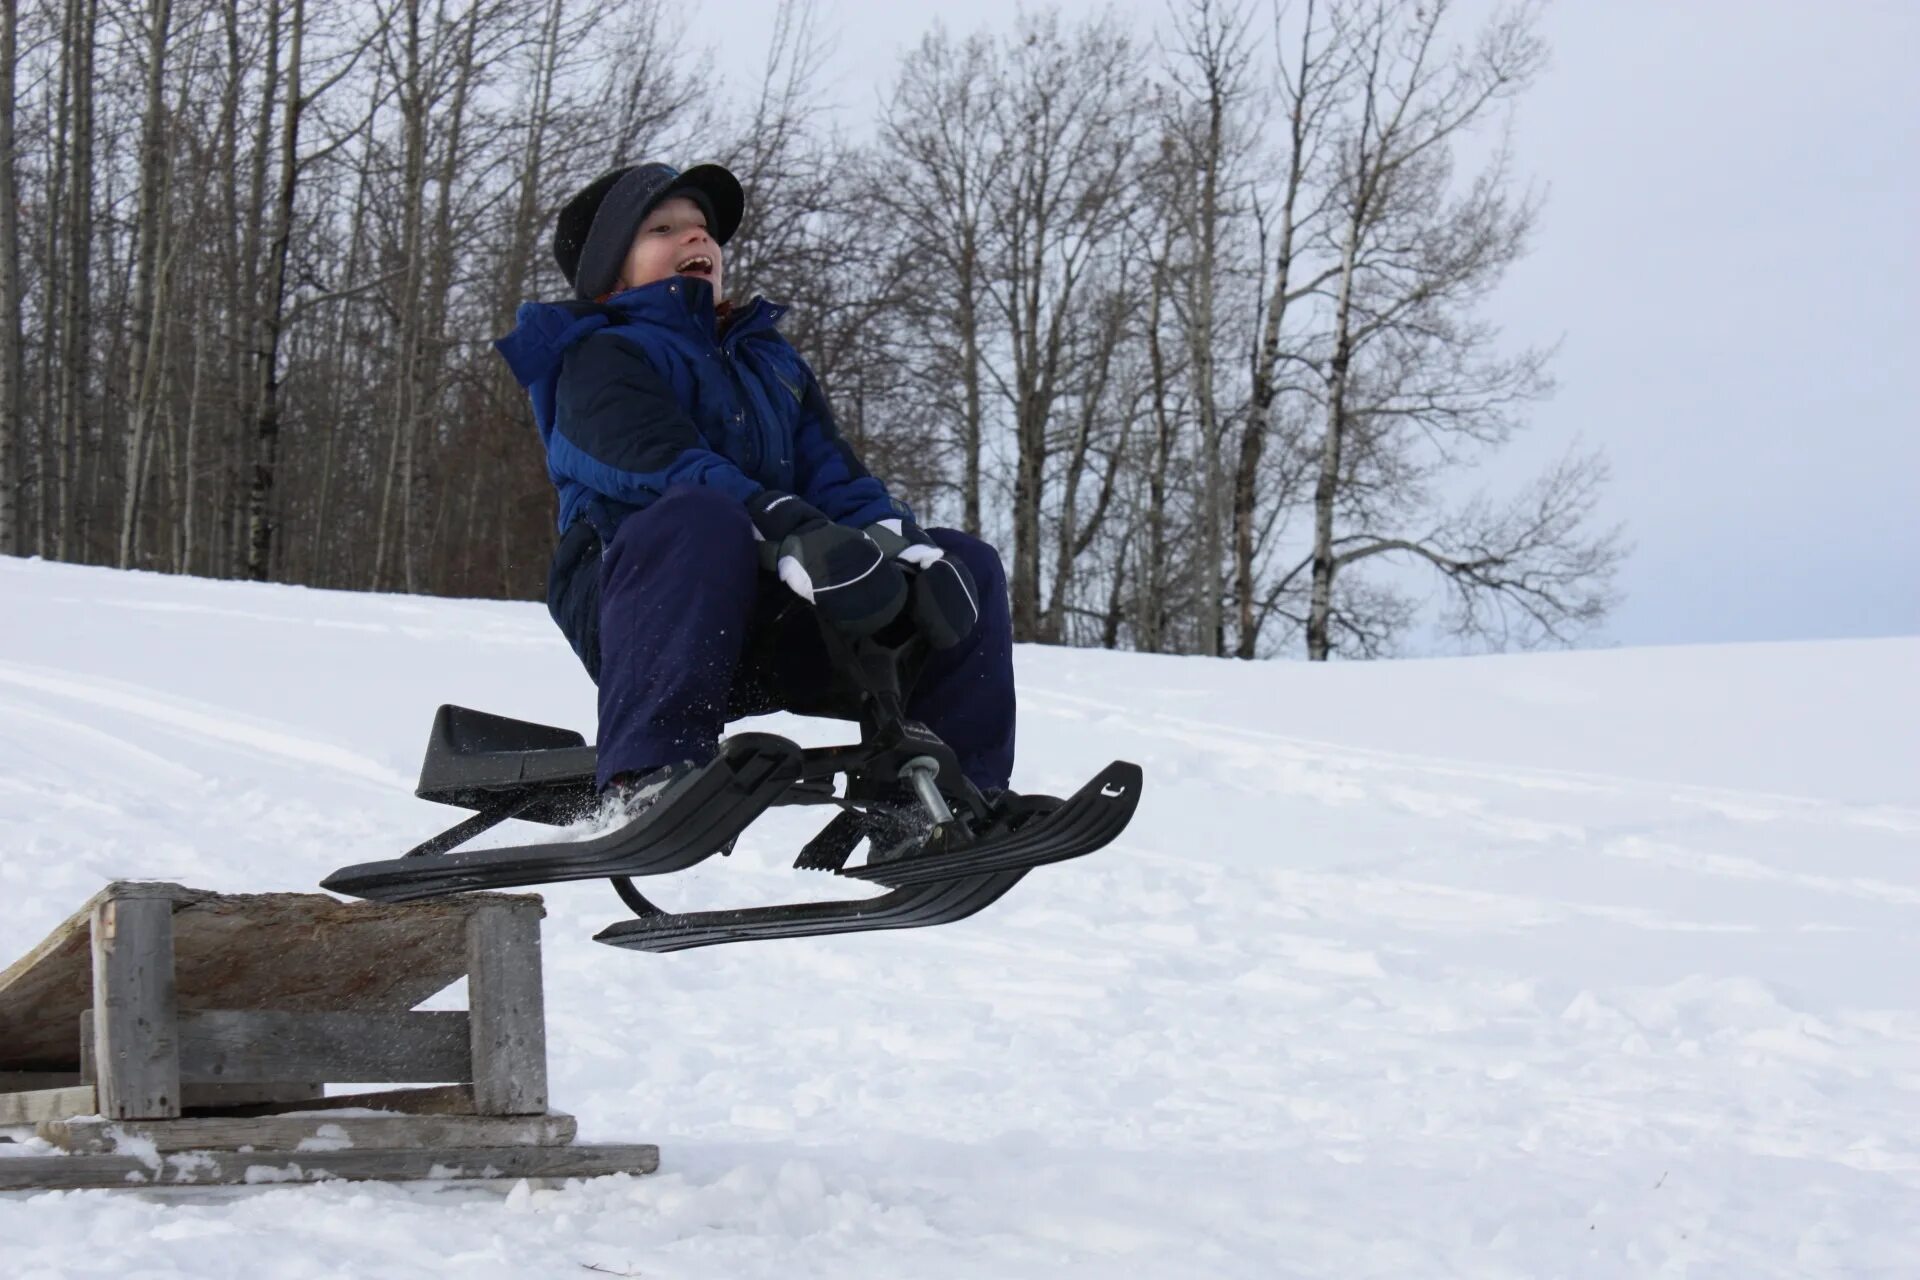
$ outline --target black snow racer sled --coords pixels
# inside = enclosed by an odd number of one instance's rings
[[[725,738],[714,760],[678,779],[633,821],[589,840],[461,850],[472,837],[510,818],[563,826],[579,821],[596,806],[596,751],[577,733],[448,705],[436,714],[416,795],[474,811],[474,815],[395,859],[344,867],[321,882],[327,890],[378,901],[406,902],[470,891],[608,878],[636,917],[607,927],[595,939],[634,951],[669,952],[725,943],[928,926],[958,921],[991,905],[1033,868],[1090,854],[1121,835],[1137,807],[1143,778],[1139,766],[1116,760],[1065,801],[1044,795],[984,797],[961,773],[953,752],[926,727],[905,717],[901,689],[925,653],[919,639],[848,641],[827,632],[843,680],[836,694],[842,712],[858,711],[863,739],[856,745],[805,749],[775,734],[741,733]],[[868,898],[683,913],[664,911],[640,892],[633,879],[679,871],[732,848],[737,836],[774,805],[813,805],[837,811],[800,852],[794,867],[870,882],[888,891]],[[861,864],[847,865],[863,842],[868,850]]]

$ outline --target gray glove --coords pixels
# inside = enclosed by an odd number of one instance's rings
[[[956,558],[948,555],[916,523],[905,519],[888,519],[867,527],[864,533],[892,560],[913,568],[909,607],[917,629],[934,649],[952,648],[973,633],[980,617],[979,590],[968,568]]]
[[[878,631],[897,616],[908,598],[907,584],[903,572],[863,532],[831,522],[815,508],[792,495],[766,489],[749,500],[746,507],[763,541],[762,559],[794,593],[813,605],[834,627],[860,637]]]

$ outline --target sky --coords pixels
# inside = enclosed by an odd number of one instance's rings
[[[1498,493],[1579,442],[1604,448],[1614,471],[1605,514],[1624,523],[1635,549],[1618,581],[1625,600],[1591,644],[1648,644],[1920,634],[1920,417],[1911,383],[1920,358],[1920,82],[1910,56],[1920,45],[1920,5],[1906,0],[1853,0],[1818,6],[1799,0],[1559,0],[1542,17],[1553,63],[1513,114],[1516,171],[1548,192],[1534,247],[1487,306],[1516,347],[1559,341],[1555,395],[1536,409],[1528,435],[1482,477]],[[1010,0],[972,0],[965,8],[896,0],[820,0],[844,125],[858,135],[904,50],[940,16],[957,31],[1010,26],[1019,7]],[[730,0],[718,67],[727,75],[756,74],[773,0]],[[1115,7],[1149,31],[1166,13],[1162,0],[1122,0]],[[1462,4],[1459,31],[1493,8],[1490,0]]]

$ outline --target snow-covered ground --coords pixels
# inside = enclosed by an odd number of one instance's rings
[[[945,929],[643,956],[589,942],[621,909],[605,885],[551,888],[545,932],[554,1103],[580,1116],[582,1140],[658,1141],[661,1173],[539,1189],[368,1186],[0,1195],[0,1271],[9,1277],[707,1277],[1844,1276],[1920,1274],[1920,638],[1314,667],[1021,649],[1021,788],[1067,790],[1114,756],[1145,766],[1146,800],[1123,842],[1083,862],[1034,874],[990,912]],[[111,877],[162,878],[220,890],[306,890],[339,864],[395,854],[449,817],[409,794],[433,707],[445,700],[590,729],[592,690],[538,606],[375,597],[162,578],[0,559],[0,965],[15,957]],[[782,810],[754,830],[734,857],[652,886],[673,907],[817,897],[823,884],[787,868],[806,818]],[[825,742],[845,727],[774,719],[770,728]]]

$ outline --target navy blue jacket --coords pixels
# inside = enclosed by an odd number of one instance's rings
[[[560,532],[586,518],[606,544],[625,515],[650,505],[672,484],[698,484],[720,489],[744,502],[764,488],[796,494],[836,522],[856,527],[908,513],[862,465],[839,435],[813,371],[775,328],[787,308],[756,297],[719,335],[711,287],[706,281],[677,276],[615,294],[605,303],[523,303],[514,331],[495,345],[529,393],[560,504]]]
[[[495,345],[530,396],[559,503],[560,540],[548,575],[548,609],[591,675],[600,675],[598,558],[625,516],[648,506],[674,484],[706,484],[745,501],[765,488],[796,494],[838,522],[859,528],[907,512],[861,464],[839,435],[813,372],[775,328],[786,308],[756,298],[719,335],[710,284],[678,276],[614,295],[606,302],[523,303],[515,329]]]

